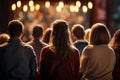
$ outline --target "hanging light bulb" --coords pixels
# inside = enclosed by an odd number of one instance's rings
[[[88,8],[91,9],[93,8],[93,3],[89,1],[88,4]]]
[[[60,0],[59,5],[62,9],[64,6],[64,5],[63,1],[61,1]]]
[[[73,12],[74,12],[74,5],[71,5],[70,7],[70,11]]]
[[[34,4],[33,0],[30,0],[29,2],[29,6],[33,6]]]
[[[26,12],[28,11],[28,6],[26,5],[23,6],[23,11]]]
[[[45,7],[48,8],[50,7],[50,2],[48,1],[45,2]]]
[[[35,9],[35,7],[33,6],[32,7],[31,5],[30,10],[32,13]]]
[[[79,12],[79,8],[77,6],[74,7],[75,9],[74,8],[75,12]]]
[[[15,3],[13,4],[12,5],[11,7],[13,12],[14,11],[16,10],[16,4]]]
[[[81,6],[81,2],[80,1],[76,1],[76,6],[80,8]]]
[[[21,1],[17,1],[17,7],[20,8],[21,6]]]
[[[61,7],[59,6],[57,6],[56,9],[57,12],[61,12]]]
[[[38,4],[35,5],[35,10],[39,10],[40,9],[40,5]]]
[[[82,9],[85,14],[88,10],[87,6],[84,5],[82,8]]]

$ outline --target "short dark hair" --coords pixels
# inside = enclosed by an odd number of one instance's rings
[[[11,37],[20,36],[24,29],[24,26],[22,22],[18,20],[13,20],[9,22],[8,25],[8,31]]]
[[[74,26],[73,24],[72,31],[72,32],[78,39],[83,38],[84,38],[84,33],[85,35],[84,28],[83,26],[79,24],[75,24]]]
[[[33,30],[33,37],[37,38],[38,37],[42,36],[43,32],[43,28],[42,25],[38,25],[34,27]]]
[[[111,37],[110,33],[108,29],[104,24],[100,23],[97,23],[93,25],[91,31],[90,35],[90,39],[88,40],[90,40],[90,44],[94,45],[107,44],[110,42]]]

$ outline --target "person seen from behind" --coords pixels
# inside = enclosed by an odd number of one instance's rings
[[[36,58],[33,48],[29,45],[25,44],[21,39],[22,36],[24,32],[24,26],[22,22],[18,20],[13,20],[8,23],[8,30],[10,37],[9,41],[4,45],[0,47],[0,80],[34,80],[34,79],[36,75],[37,69]]]
[[[80,73],[79,75],[80,67],[80,62],[79,51],[75,48],[73,46],[71,42],[70,36],[70,32],[68,23],[66,21],[62,20],[55,20],[52,24],[52,28],[53,30],[51,34],[51,40],[50,45],[43,48],[40,55],[41,55],[40,62],[40,76],[41,80],[79,80],[79,79]]]
[[[84,47],[88,45],[88,42],[85,40],[84,39],[85,32],[84,31],[84,27],[83,26],[79,24],[75,24],[75,26],[74,24],[71,30],[72,34],[72,38],[74,42],[73,43],[76,48],[80,51],[80,55],[81,55],[84,48]]]
[[[114,34],[111,41],[110,46],[114,49],[116,56],[116,62],[115,67],[113,73],[113,80],[120,80],[120,29],[118,29]]]
[[[47,44],[41,41],[41,40],[43,33],[44,29],[43,29],[42,25],[38,25],[34,27],[32,33],[32,37],[34,38],[30,41],[26,43],[30,44],[33,48],[37,57],[37,64],[39,67],[39,58],[41,49],[47,45]]]
[[[111,80],[113,79],[112,74],[116,61],[116,57],[114,52],[112,48],[108,45],[111,39],[110,33],[108,29],[104,24],[100,23],[97,23],[92,26],[90,36],[89,38],[90,42],[89,40],[89,45],[84,49],[81,57],[80,68],[82,75],[82,76],[81,80],[83,79],[92,80]]]

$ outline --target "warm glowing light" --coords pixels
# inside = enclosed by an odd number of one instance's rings
[[[89,1],[88,4],[88,8],[91,9],[93,8],[93,3]]]
[[[16,4],[15,3],[13,4],[12,5],[11,7],[13,12],[14,11],[16,10]]]
[[[21,7],[21,1],[17,1],[17,6],[18,8]]]
[[[39,10],[40,9],[40,5],[38,4],[35,5],[35,10]]]
[[[79,8],[76,6],[75,5],[74,10],[75,12],[79,12]]]
[[[87,6],[84,5],[82,8],[82,9],[85,14],[88,10]]]
[[[80,1],[76,1],[76,5],[77,7],[81,7],[81,2]]]
[[[70,6],[70,11],[73,12],[74,12],[74,8],[75,9],[73,5]]]
[[[60,0],[59,5],[62,9],[64,7],[64,3],[61,1]]]
[[[23,11],[26,12],[28,11],[28,6],[26,5],[23,6]]]
[[[34,6],[31,6],[30,9],[30,11],[34,11],[35,7],[34,9]]]
[[[35,3],[31,0],[29,2],[29,6],[33,6],[34,4]]]
[[[48,1],[45,2],[45,7],[48,8],[50,7],[50,2]]]
[[[59,6],[57,6],[56,9],[57,12],[61,12],[61,7]]]

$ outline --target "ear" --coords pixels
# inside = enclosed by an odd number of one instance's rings
[[[77,37],[73,34],[71,35],[73,42],[77,40]]]

